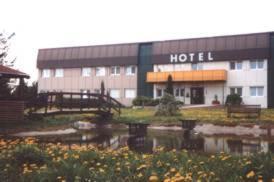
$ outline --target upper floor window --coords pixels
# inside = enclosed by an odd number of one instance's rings
[[[136,67],[134,66],[127,66],[126,69],[126,75],[135,75],[136,71]]]
[[[191,66],[192,70],[202,70],[203,69],[203,65],[200,63],[195,63],[191,64]]]
[[[43,69],[42,72],[42,77],[45,78],[49,78],[50,76],[50,69]]]
[[[64,70],[62,69],[56,69],[55,72],[55,77],[63,77],[64,75]]]
[[[241,70],[242,68],[242,62],[230,62],[230,70]]]
[[[264,67],[264,60],[251,60],[250,63],[250,69],[263,69]]]
[[[231,87],[230,90],[230,94],[238,94],[238,95],[242,96],[242,87]]]
[[[120,75],[120,66],[114,66],[112,67],[111,68],[111,75]]]
[[[96,67],[96,76],[105,76],[106,73],[105,68],[106,67]]]
[[[82,68],[82,76],[85,77],[91,76],[91,68]]]
[[[253,96],[263,96],[264,94],[264,87],[260,86],[261,87],[250,87],[250,95]]]

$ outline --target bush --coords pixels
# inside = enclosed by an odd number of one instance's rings
[[[160,99],[160,103],[157,108],[157,112],[156,110],[155,116],[173,116],[181,114],[178,112],[180,104],[181,106],[182,104],[182,102],[180,101],[176,101],[175,97],[173,95],[166,93],[165,93],[163,97]]]
[[[148,97],[143,96],[139,96],[135,98],[132,102],[133,105],[136,106],[155,106],[159,104],[159,99],[155,99]]]
[[[41,165],[45,163],[47,158],[44,152],[34,145],[18,145],[15,149],[13,155],[16,162],[20,165],[27,163],[31,164],[32,163],[38,164]]]
[[[225,104],[228,105],[240,105],[242,103],[242,99],[240,95],[238,94],[229,94],[231,95],[227,95],[226,101]]]

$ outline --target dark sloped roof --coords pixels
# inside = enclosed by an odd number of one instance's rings
[[[128,43],[126,44],[98,45],[90,46],[58,48],[40,49],[38,53],[37,64],[37,68],[67,68],[91,66],[129,65],[136,65],[138,62],[138,48],[140,43]],[[242,51],[242,54],[249,55],[245,51],[253,52],[256,50],[263,50],[263,54],[268,54],[267,49],[269,49],[270,43],[270,32],[266,32],[260,33],[234,35],[213,37],[197,38],[175,40],[157,41],[152,42],[152,60],[160,59],[162,60],[167,58],[160,57],[175,53],[184,53],[214,51],[225,52]],[[229,55],[233,55],[230,52]]]
[[[28,76],[27,74],[17,70],[1,65],[0,66],[0,77],[15,78],[29,78],[29,74]]]

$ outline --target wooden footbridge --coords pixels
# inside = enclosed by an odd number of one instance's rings
[[[26,107],[29,109],[28,114],[31,115],[40,115],[44,116],[62,114],[75,114],[90,113],[105,117],[111,117],[116,111],[120,116],[122,104],[108,94],[107,95],[99,93],[85,93],[63,92],[47,92],[38,94],[37,98],[27,102]]]

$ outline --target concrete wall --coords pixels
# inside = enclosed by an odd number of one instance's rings
[[[120,67],[120,75],[110,75],[110,67],[106,67],[106,72],[105,76],[95,76],[95,70],[94,66],[91,70],[91,76],[87,77],[83,77],[81,74],[81,68],[64,69],[64,77],[54,77],[54,70],[51,70],[51,74],[49,78],[42,78],[42,70],[39,70],[38,88],[38,92],[45,91],[52,91],[75,92],[80,92],[80,90],[90,90],[91,93],[93,93],[95,89],[100,89],[101,81],[104,81],[105,87],[106,90],[113,89],[118,89],[120,92],[120,98],[117,98],[117,100],[128,106],[131,105],[133,99],[125,98],[125,89],[134,89],[137,95],[137,66],[135,75],[125,75],[125,67]]]

